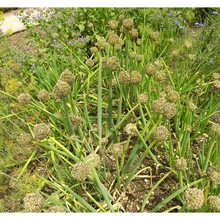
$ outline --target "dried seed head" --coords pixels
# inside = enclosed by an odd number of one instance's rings
[[[217,80],[220,79],[220,73],[213,73],[213,79]]]
[[[213,82],[213,86],[217,89],[219,89],[220,87],[220,80],[214,80]]]
[[[132,19],[124,19],[123,22],[123,27],[128,30],[131,30],[133,28],[134,22]]]
[[[211,167],[207,170],[207,174],[208,174],[210,180],[215,183],[218,184],[220,184],[220,166],[215,166],[217,167]]]
[[[144,55],[140,54],[136,54],[135,60],[139,62],[142,62],[144,59]]]
[[[44,123],[39,123],[41,124],[36,124],[33,129],[33,133],[35,138],[39,140],[41,140],[47,137],[50,133],[50,127]]]
[[[59,80],[58,80],[53,90],[52,95],[54,98],[59,100],[60,99],[67,97],[71,90],[71,89],[70,85],[66,82]]]
[[[120,72],[120,73],[118,77],[119,81],[119,83],[124,84],[129,84],[130,82],[130,75],[127,71],[124,71]]]
[[[55,206],[49,207],[46,211],[46,212],[51,213],[64,213],[65,211],[63,207],[57,205]]]
[[[90,68],[94,66],[94,61],[91,59],[87,59],[85,63],[85,64]]]
[[[191,101],[190,101],[188,106],[190,111],[193,111],[197,109],[197,106]]]
[[[118,144],[114,144],[111,149],[111,154],[114,156],[112,157],[119,158],[122,156],[124,148],[124,145],[120,143],[116,143]]]
[[[44,89],[42,89],[38,92],[37,97],[38,99],[43,102],[43,101],[47,101],[49,98],[49,93]]]
[[[215,135],[220,136],[220,124],[216,123],[214,124],[212,124],[211,129],[212,133]]]
[[[140,73],[137,71],[132,71],[130,77],[131,83],[135,84],[139,84],[142,78]]]
[[[155,78],[158,82],[162,82],[166,80],[167,79],[167,75],[164,71],[160,70],[159,70],[155,72]]]
[[[18,102],[21,104],[25,105],[31,102],[31,98],[30,94],[22,93],[18,96]]]
[[[24,208],[26,212],[40,212],[44,205],[44,200],[43,196],[39,193],[31,193],[27,194],[24,198]]]
[[[148,100],[148,98],[146,94],[144,93],[140,94],[138,96],[138,103],[143,104],[141,103],[146,103]]]
[[[136,52],[133,51],[129,53],[129,58],[134,59],[136,58]]]
[[[91,53],[94,54],[98,52],[98,51],[97,47],[91,47],[90,50]]]
[[[116,20],[111,20],[110,19],[109,24],[110,29],[114,30],[118,28],[118,21]]]
[[[184,195],[188,208],[192,210],[196,210],[201,208],[203,206],[204,202],[204,195],[202,190],[200,189],[194,188],[191,188],[187,189],[184,193]]]
[[[152,106],[153,110],[157,113],[163,114],[165,105],[166,104],[166,100],[164,98],[160,98],[156,100],[152,103]]]
[[[70,136],[70,140],[74,142],[75,141],[77,140],[77,136],[74,134]]]
[[[144,68],[145,72],[148,76],[152,76],[155,75],[156,71],[157,70],[155,65],[150,63],[144,66],[146,67]]]
[[[108,45],[108,42],[107,44],[105,37],[104,39],[103,37],[99,39],[96,44],[100,50],[104,50]]]
[[[69,70],[64,70],[66,71],[62,72],[59,78],[59,80],[60,80],[69,84],[70,86],[74,81],[74,77],[71,71]]]
[[[120,14],[118,18],[121,22],[122,21],[125,19],[125,16],[121,14],[121,16]]]
[[[187,169],[187,160],[185,158],[181,157],[181,158],[175,160],[175,166],[178,171],[183,171]]]
[[[99,155],[95,153],[93,153],[89,154],[89,155],[85,157],[85,162],[89,164],[90,165],[91,165],[95,168],[99,167],[101,164],[101,160]]]
[[[84,181],[86,179],[90,172],[89,164],[84,162],[77,162],[73,167],[72,171],[71,172],[72,177],[77,180],[82,181]]]
[[[154,41],[158,41],[159,39],[159,37],[160,33],[158,32],[151,32],[150,34],[150,38]]]
[[[170,38],[169,41],[172,45],[175,41],[174,38]]]
[[[107,59],[107,68],[112,71],[115,71],[119,69],[119,61],[118,57],[114,56],[110,57]]]
[[[30,134],[24,133],[26,134],[20,134],[17,138],[18,144],[22,146],[29,146],[32,142],[32,136]]]
[[[136,124],[130,123],[129,124],[128,123],[124,129],[125,131],[128,135],[136,136],[136,128],[137,130]]]
[[[163,114],[166,118],[170,119],[174,117],[176,115],[177,111],[176,105],[174,103],[166,102],[164,107]]]
[[[211,209],[212,210],[216,212],[220,212],[220,198],[217,196],[209,196],[208,199],[208,204]]]
[[[131,29],[129,33],[130,33],[132,39],[133,38],[137,38],[138,36],[138,30],[136,29]]]
[[[156,140],[160,142],[162,141],[166,141],[168,139],[169,135],[168,129],[164,126],[159,126],[154,130],[153,135]]]

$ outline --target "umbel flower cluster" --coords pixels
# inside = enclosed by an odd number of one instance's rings
[[[63,99],[63,98],[67,97],[71,90],[71,86],[74,81],[74,78],[72,72],[68,70],[65,70],[60,76],[52,92],[52,97],[56,99],[57,100]]]

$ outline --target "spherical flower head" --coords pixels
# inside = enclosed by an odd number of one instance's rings
[[[47,137],[48,135],[49,137],[50,131],[50,127],[44,123],[39,123],[41,124],[36,124],[33,129],[33,133],[35,138],[39,140],[41,140]]]
[[[120,72],[120,73],[118,77],[119,81],[119,83],[124,84],[129,84],[130,82],[130,75],[127,71],[124,71]]]
[[[220,124],[216,123],[214,123],[213,125],[212,123],[211,130],[214,135],[220,136]]]
[[[135,54],[137,53],[133,51],[131,52],[130,52],[128,56],[130,57],[128,58],[135,59],[137,54]]]
[[[207,171],[208,176],[211,181],[217,184],[220,184],[220,166],[215,166],[217,167],[210,167]]]
[[[150,38],[154,41],[158,41],[159,39],[160,33],[158,32],[151,32],[150,34]]]
[[[51,36],[53,39],[57,39],[59,36],[59,34],[55,32],[51,34]]]
[[[164,107],[163,114],[166,118],[170,119],[174,117],[176,115],[177,111],[176,105],[174,103],[166,102]]]
[[[82,118],[78,116],[74,115],[72,115],[71,118],[72,126],[75,131],[78,127],[79,129],[79,125],[80,126],[82,122]]]
[[[174,38],[170,38],[169,41],[172,45],[175,41]]]
[[[116,20],[110,20],[108,24],[109,24],[110,29],[114,30],[118,28],[118,23],[120,23]]]
[[[84,181],[88,176],[90,172],[90,168],[88,163],[82,162],[77,162],[73,167],[73,168],[71,172],[72,177],[77,180],[82,181]]]
[[[91,47],[90,50],[91,53],[94,54],[98,52],[98,51],[97,47]]]
[[[156,100],[152,103],[152,107],[154,111],[155,112],[161,114],[163,114],[166,103],[166,100],[164,98],[160,98]]]
[[[183,46],[187,49],[191,48],[192,46],[192,42],[188,40],[185,40]]]
[[[60,100],[58,99],[62,99],[66,97],[67,97],[71,90],[71,89],[70,85],[66,82],[59,80],[58,80],[53,90],[52,95],[54,98]]]
[[[133,19],[124,19],[123,22],[123,27],[128,30],[131,30],[133,28],[134,24],[134,23]]]
[[[74,82],[74,78],[73,73],[69,70],[64,70],[66,71],[62,72],[59,78],[59,80],[60,80],[69,84],[70,85]]]
[[[208,199],[208,204],[211,209],[212,210],[216,212],[220,212],[220,197],[216,196],[209,196]]]
[[[129,124],[128,123],[124,129],[125,131],[128,135],[136,136],[136,131],[137,129],[136,124],[130,123]]]
[[[88,22],[87,25],[88,28],[92,29],[94,26],[94,24],[90,22]]]
[[[113,46],[117,45],[115,44],[120,44],[121,42],[121,41],[120,37],[116,34],[112,33],[113,34],[109,34],[108,39],[108,43]]]
[[[22,93],[18,96],[18,102],[21,104],[25,105],[31,102],[31,98],[30,94]]]
[[[216,80],[220,79],[220,73],[213,73],[213,79]]]
[[[130,77],[131,83],[135,84],[135,85],[139,84],[142,78],[140,73],[137,71],[132,71]]]
[[[85,63],[87,67],[91,68],[92,67],[93,67],[95,63],[94,62],[92,59],[87,59]]]
[[[146,67],[144,69],[145,73],[149,76],[151,76],[155,75],[155,74],[157,70],[155,65],[150,63],[144,66]]]
[[[144,58],[144,55],[140,54],[136,54],[135,60],[139,62],[142,62]]]
[[[214,121],[216,123],[220,123],[220,111],[217,111],[212,117],[212,121]]]
[[[40,212],[42,209],[44,205],[44,200],[43,196],[39,193],[30,193],[26,195],[24,199],[24,208],[26,212]]]
[[[166,95],[167,101],[171,102],[172,103],[177,103],[175,102],[179,101],[180,97],[179,93],[177,91],[173,90],[169,90]]]
[[[114,47],[115,52],[116,51],[120,51],[122,49],[122,45],[118,44],[115,44]]]
[[[52,206],[47,209],[46,212],[51,213],[64,213],[65,211],[63,207],[56,205],[57,206]]]
[[[124,145],[120,143],[118,143],[114,144],[111,148],[111,154],[114,156],[112,157],[119,158],[122,156],[124,149]]]
[[[121,22],[122,21],[125,19],[125,16],[121,14],[121,16],[120,14],[118,18]]]
[[[89,164],[89,165],[94,167],[95,168],[100,167],[101,163],[101,160],[99,155],[95,153],[93,153],[89,154],[89,155],[85,157],[85,162]]]
[[[22,146],[27,146],[31,145],[32,141],[32,136],[30,134],[24,133],[25,134],[20,134],[17,138],[18,144]]]
[[[188,106],[190,111],[195,111],[197,108],[197,106],[191,101],[190,101]]]
[[[159,70],[155,72],[155,78],[158,82],[162,82],[166,80],[167,79],[167,75],[164,71],[160,70]]]
[[[177,58],[180,56],[180,51],[178,50],[175,50],[171,51],[171,53],[172,57]]]
[[[159,69],[162,69],[163,68],[163,64],[162,61],[161,61],[158,59],[154,61],[154,65]]]
[[[104,50],[108,45],[108,42],[107,44],[105,37],[104,39],[103,37],[99,39],[96,44],[100,50]]]
[[[134,29],[131,29],[129,33],[130,33],[132,39],[133,38],[137,38],[138,36],[138,30],[133,28]]]
[[[143,44],[143,40],[139,38],[140,39],[137,39],[136,43],[139,47],[140,46]]]
[[[43,101],[47,101],[49,98],[49,93],[44,89],[42,89],[38,92],[37,97],[38,99],[43,102]]]
[[[184,195],[188,208],[192,210],[196,210],[201,208],[203,206],[204,202],[204,195],[202,190],[197,188],[191,188],[187,189],[184,193]]]
[[[196,55],[194,54],[188,54],[188,56],[189,60],[193,61],[196,57]]]
[[[143,104],[147,102],[148,100],[148,98],[146,94],[144,93],[140,94],[138,96],[138,103]]]
[[[219,89],[220,87],[220,80],[214,80],[213,83],[214,88]]]
[[[119,61],[118,57],[114,56],[110,57],[107,59],[107,68],[112,71],[117,71],[119,68]]]
[[[156,140],[160,142],[162,141],[166,141],[168,139],[169,135],[168,129],[164,126],[159,126],[154,130],[153,135]]]
[[[181,158],[176,159],[174,165],[175,163],[175,166],[178,171],[183,171],[187,169],[187,160],[185,158],[181,157]]]

